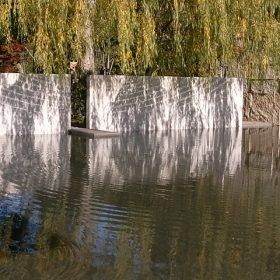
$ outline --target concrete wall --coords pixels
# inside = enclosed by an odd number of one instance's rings
[[[246,85],[244,89],[244,103],[243,116],[244,120],[249,121],[262,121],[272,123],[278,125],[280,124],[280,80],[273,80],[266,79],[262,80],[249,80]]]
[[[71,125],[71,85],[70,76],[66,75],[61,76],[55,75],[46,76],[42,75],[36,75],[14,74],[9,73],[7,74],[0,74],[0,135],[49,134],[65,133]]]
[[[191,128],[234,127],[241,126],[242,118],[243,94],[243,85],[242,80],[226,78],[191,78],[169,77],[143,77],[121,76],[90,76],[88,82],[88,103],[87,128],[114,131],[129,131],[182,129]]]

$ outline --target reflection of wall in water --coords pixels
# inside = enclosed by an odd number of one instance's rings
[[[42,216],[47,214],[47,210],[49,203],[53,200],[57,204],[61,205],[62,193],[62,188],[70,184],[69,170],[70,154],[70,138],[65,136],[55,135],[48,136],[8,137],[0,137],[0,199],[1,203],[0,212],[0,226],[2,226],[2,221],[10,221],[12,227],[19,228],[17,238],[21,240],[10,240],[10,242],[18,241],[19,243],[13,250],[23,250],[20,244],[23,244],[24,250],[29,250],[29,244],[34,243],[42,221]],[[7,227],[0,233],[4,235],[8,234]],[[6,238],[1,235],[1,239]]]
[[[89,147],[89,156],[90,174],[95,174],[93,181],[108,183],[114,185],[114,187],[121,186],[125,180],[145,183],[164,184],[170,184],[190,178],[198,178],[206,176],[210,174],[218,174],[222,177],[225,175],[232,175],[240,168],[241,160],[241,148],[242,130],[238,129],[226,129],[222,130],[173,131],[169,133],[153,133],[147,134],[125,135],[118,139],[101,139],[97,141],[91,139],[88,143]]]
[[[122,175],[119,170],[115,162],[115,158],[113,156],[113,149],[116,149],[118,152],[122,148],[120,140],[116,138],[105,138],[101,139],[95,140],[90,139],[87,141],[88,149],[88,154],[89,174],[90,178],[95,182],[112,184],[116,186],[122,185],[123,181]]]
[[[245,163],[247,166],[261,170],[279,170],[280,166],[280,131],[278,127],[273,128],[259,129],[249,129],[244,131],[244,137],[243,135],[245,145],[244,148]]]
[[[242,176],[245,184],[250,191],[248,197],[253,201],[263,207],[262,203],[264,198],[272,204],[277,202],[278,197],[280,197],[279,189],[280,175],[280,131],[278,127],[273,128],[259,129],[251,129],[244,131],[243,141],[244,145],[243,158],[242,158],[244,167]]]
[[[124,135],[120,138],[91,140],[87,141],[89,162],[89,183],[92,194],[88,193],[92,203],[93,215],[96,221],[91,227],[98,230],[93,241],[95,245],[94,250],[100,260],[106,263],[106,250],[110,249],[110,257],[115,253],[118,260],[121,256],[120,252],[129,241],[124,240],[121,249],[116,249],[116,235],[123,235],[117,232],[125,229],[127,225],[133,224],[136,234],[133,239],[136,243],[143,238],[147,247],[142,247],[143,251],[137,249],[134,253],[140,260],[148,261],[152,260],[154,264],[162,265],[163,274],[168,276],[168,268],[170,264],[164,263],[173,252],[182,252],[182,260],[188,256],[197,255],[199,246],[187,246],[179,241],[186,239],[193,243],[200,239],[201,233],[206,231],[203,220],[204,215],[215,216],[209,230],[211,231],[219,221],[216,207],[223,203],[223,190],[219,187],[225,178],[235,186],[237,182],[232,182],[230,175],[240,172],[241,166],[241,151],[242,129],[224,130],[182,131],[174,131],[167,133],[134,134]],[[191,192],[190,185],[196,186]],[[153,269],[162,270],[155,265]],[[208,186],[213,184],[213,190]],[[149,247],[149,252],[144,250]],[[114,219],[118,222],[114,225]],[[141,252],[145,253],[143,258]],[[165,244],[164,249],[161,244]]]
[[[42,136],[38,135],[37,136],[15,137],[0,137],[0,155],[1,159],[0,163],[0,167],[2,186],[4,182],[9,184],[21,191],[25,190],[31,192],[30,188],[38,188],[38,178],[46,181],[44,182],[49,189],[52,189],[60,183],[55,181],[60,174],[59,173],[65,164],[69,164],[68,161],[70,153],[70,139],[65,136],[55,135],[46,135]],[[33,180],[35,184],[31,184]]]

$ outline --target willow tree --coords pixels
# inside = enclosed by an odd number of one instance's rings
[[[104,67],[107,72],[120,74],[179,75],[189,76],[198,75],[219,75],[221,67],[227,67],[229,75],[250,77],[261,75],[268,72],[278,75],[280,66],[280,45],[279,0],[100,0],[0,0],[0,39],[10,40],[13,21],[16,17],[20,36],[26,43],[26,47],[30,56],[38,68],[45,72],[65,72],[71,60],[82,61],[89,46],[94,49],[96,60],[95,66],[97,71]]]
[[[9,36],[10,32],[11,16],[10,12],[11,10],[11,2],[9,1],[0,1],[0,43],[3,42],[5,42],[10,39]]]
[[[279,23],[274,15],[279,1],[237,1],[213,0],[203,1],[175,0],[171,1],[163,0],[157,7],[154,1],[150,1],[153,8],[153,19],[155,20],[156,42],[151,40],[147,44],[155,47],[153,66],[154,71],[160,74],[189,75],[217,75],[220,70],[220,64],[228,67],[231,75],[254,76],[264,73],[268,66],[279,69],[280,61],[279,52],[280,48]],[[132,29],[134,25],[127,25]],[[132,45],[132,50],[136,48]]]
[[[117,1],[97,0],[96,11],[94,19],[97,26],[95,36],[97,40],[96,48],[105,42],[118,42],[113,46],[107,45],[108,51],[115,53],[118,65],[123,73],[138,74],[144,74],[148,72],[152,74],[171,75],[218,75],[222,66],[227,67],[230,75],[249,76],[258,76],[266,72],[268,68],[279,71],[280,61],[279,51],[280,49],[279,0],[206,0],[141,0],[127,0]],[[97,30],[112,30],[101,34]]]
[[[156,38],[155,14],[158,9],[158,5],[157,1],[115,0],[110,1],[106,0],[97,0],[95,6],[93,19],[94,33],[94,41],[95,49],[105,57],[111,57],[114,65],[120,73],[135,74],[142,74],[147,68],[152,67],[155,61],[157,51]],[[105,67],[111,66],[107,64]]]
[[[38,0],[7,0],[1,1],[0,12],[0,35],[7,40],[18,39],[13,37],[11,16],[16,17],[19,31],[20,37],[26,44],[26,48],[29,58],[31,58],[35,64],[37,69],[44,72],[53,72],[58,73],[67,71],[69,65],[69,61],[74,60],[78,60],[82,58],[85,52],[87,42],[85,34],[86,23],[90,20],[92,10],[89,2],[84,0],[59,0],[61,1],[46,0],[42,1]]]

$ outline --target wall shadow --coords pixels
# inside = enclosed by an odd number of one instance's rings
[[[71,112],[71,102],[70,98],[71,88],[70,77],[66,76],[50,75],[51,76],[37,75],[11,74],[0,74],[0,135],[16,135],[39,134],[49,134],[66,133],[71,124],[70,116]]]
[[[194,78],[172,77],[144,77],[122,76],[89,76],[88,109],[88,127],[98,129],[128,132],[129,131],[151,131],[177,129],[224,127],[236,127],[241,126],[242,119],[243,93],[243,89],[242,81],[237,79],[223,78]]]

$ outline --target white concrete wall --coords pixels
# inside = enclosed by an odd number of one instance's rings
[[[144,77],[122,76],[90,76],[88,81],[87,124],[87,128],[114,131],[144,131],[197,128],[228,127],[237,127],[242,125],[243,89],[243,81],[235,78],[193,78],[171,77]]]
[[[0,74],[0,135],[14,135],[37,134],[55,134],[66,133],[67,129],[71,127],[71,81],[69,75],[52,75],[48,76],[40,75],[28,75],[22,74],[9,73],[5,74]]]

